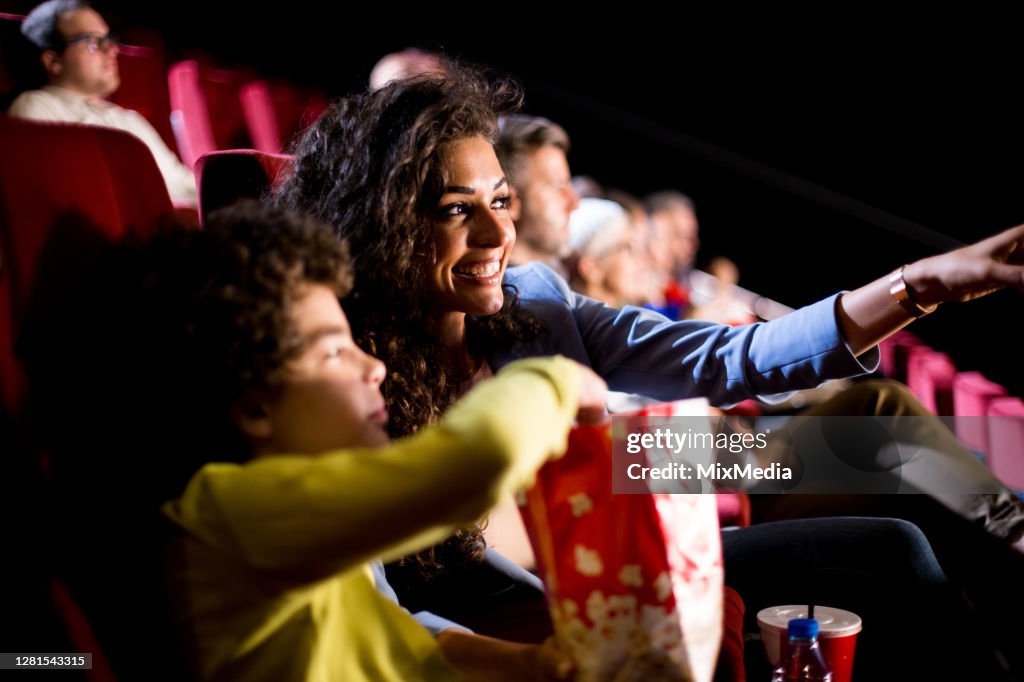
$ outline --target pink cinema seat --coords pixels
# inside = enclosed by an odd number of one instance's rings
[[[906,381],[907,360],[911,349],[924,345],[920,339],[909,332],[901,331],[891,336],[879,345],[881,355],[879,368],[884,376],[900,381]]]
[[[1024,401],[1016,397],[1001,397],[992,399],[988,409],[988,463],[993,473],[1008,486],[1017,490],[1024,491]]]
[[[245,127],[245,121],[238,95],[242,75],[237,71],[205,67],[195,60],[188,60],[173,64],[168,71],[167,78],[172,111],[171,115],[172,125],[182,161],[192,168],[202,154],[217,150],[248,147],[250,143]],[[210,112],[216,112],[216,116],[211,117]]]
[[[907,384],[912,393],[921,401],[924,406],[937,415],[953,415],[952,387],[953,379],[956,373],[956,368],[948,356],[924,346],[910,348],[907,367]]]
[[[988,454],[988,430],[983,417],[987,416],[989,406],[993,399],[1007,395],[1006,389],[1000,385],[990,381],[978,372],[960,372],[953,378],[953,396],[956,434],[965,445],[986,455]]]

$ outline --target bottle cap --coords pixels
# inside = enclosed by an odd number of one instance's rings
[[[797,618],[789,621],[788,626],[788,634],[790,638],[799,638],[808,639],[817,637],[819,630],[819,625],[817,619],[807,618]]]

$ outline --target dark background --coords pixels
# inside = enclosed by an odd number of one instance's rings
[[[573,138],[572,171],[640,195],[664,188],[678,188],[696,199],[702,230],[701,261],[722,253],[737,262],[746,287],[795,307],[883,275],[904,262],[929,255],[955,242],[968,242],[1024,221],[1024,128],[1019,94],[1022,58],[1009,16],[929,13],[910,17],[838,7],[828,16],[733,9],[723,16],[704,17],[681,5],[666,14],[623,3],[614,14],[563,16],[512,4],[498,17],[486,13],[501,6],[434,4],[431,12],[412,15],[393,5],[327,5],[300,0],[257,11],[254,4],[177,2],[170,5],[119,1],[95,3],[115,29],[146,24],[161,31],[172,57],[200,49],[226,66],[247,65],[268,76],[283,76],[339,95],[363,86],[374,62],[382,54],[409,46],[439,50],[513,74],[525,84],[528,111],[562,122]],[[913,327],[931,346],[949,353],[959,368],[978,370],[1024,396],[1024,355],[1016,335],[1024,315],[1024,297],[1018,292],[1003,292],[969,305],[949,305]],[[0,2],[0,11],[26,12],[34,2]]]

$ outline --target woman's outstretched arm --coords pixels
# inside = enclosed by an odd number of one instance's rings
[[[908,300],[901,305],[897,300],[901,286],[898,275],[888,275],[840,297],[837,304],[837,316],[841,330],[852,352],[859,355],[941,303],[968,301],[988,294],[1005,287],[1013,287],[1024,291],[1024,224],[969,246],[909,264],[901,272]]]

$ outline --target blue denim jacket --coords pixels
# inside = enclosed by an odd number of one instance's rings
[[[838,294],[770,322],[734,327],[697,320],[672,321],[651,310],[632,306],[619,310],[571,291],[566,282],[548,268],[536,262],[508,269],[505,282],[517,289],[521,305],[538,319],[546,332],[538,338],[490,358],[493,370],[521,357],[561,354],[592,367],[616,391],[639,394],[665,401],[702,396],[715,405],[730,405],[752,397],[765,402],[779,402],[790,392],[816,386],[829,379],[847,377],[874,371],[880,362],[877,347],[857,357],[852,354],[838,328],[835,311]]]

